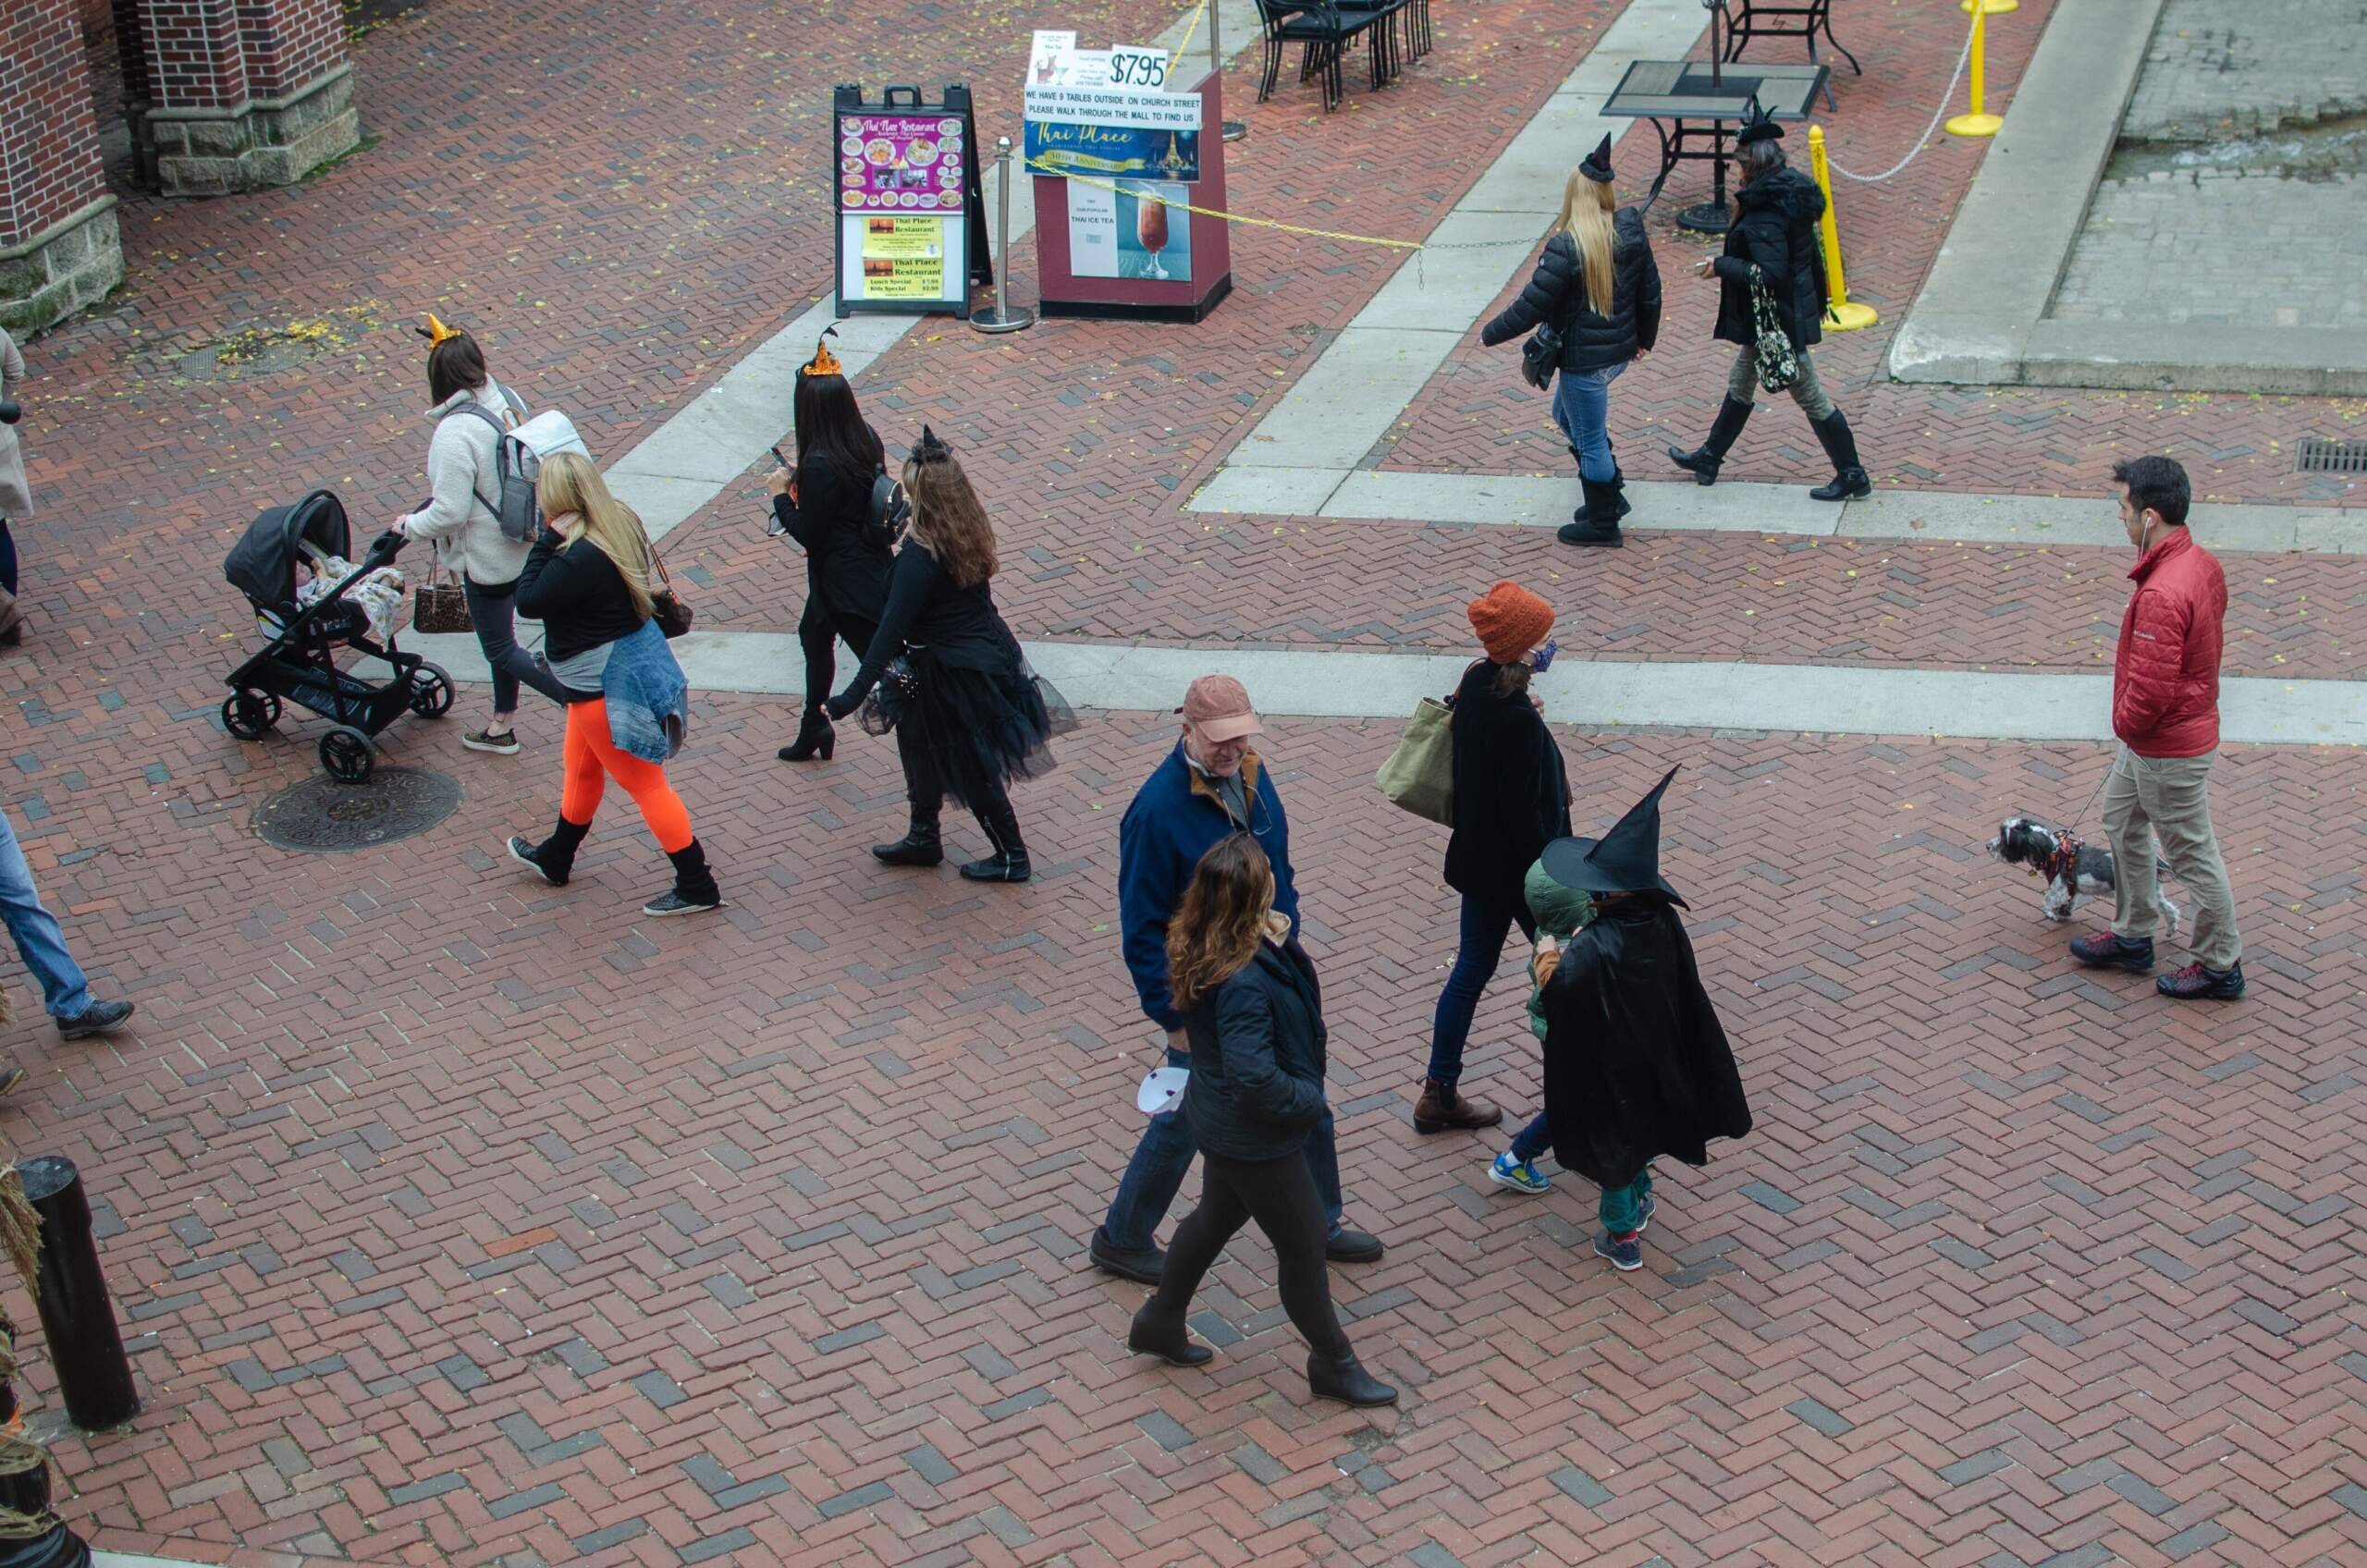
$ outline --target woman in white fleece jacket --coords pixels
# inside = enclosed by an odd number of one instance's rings
[[[565,689],[515,641],[515,591],[531,544],[510,540],[502,533],[493,505],[498,498],[497,442],[512,413],[523,411],[489,375],[482,350],[469,334],[449,328],[431,315],[428,376],[435,426],[427,459],[432,498],[420,509],[394,521],[396,532],[435,544],[440,564],[460,571],[475,631],[493,675],[493,717],[484,729],[463,736],[465,747],[510,755],[521,750],[512,725],[521,683],[562,703]]]

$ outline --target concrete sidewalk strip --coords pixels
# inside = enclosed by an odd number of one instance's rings
[[[1855,666],[1569,659],[1539,683],[1551,720],[1590,729],[1645,727],[1836,734],[1925,735],[1961,739],[2109,741],[2109,676]],[[1466,655],[1040,642],[1024,644],[1031,664],[1079,709],[1158,712],[1171,709],[1193,677],[1214,671],[1233,672],[1248,685],[1261,711],[1276,715],[1395,720],[1410,716],[1421,697],[1452,692],[1468,663]],[[2367,682],[2237,678],[2222,681],[2222,736],[2232,744],[2367,746]],[[794,634],[695,631],[673,644],[694,692],[802,696],[803,662]],[[411,638],[410,646],[443,665],[457,680],[482,682],[488,673],[472,635]]]
[[[1806,485],[1629,480],[1626,492],[1636,512],[1623,525],[1641,536],[1659,531],[1710,531],[1822,537],[1937,540],[2040,545],[2127,547],[2113,503],[2099,497],[2055,497],[1883,489],[1870,497],[1837,505],[1812,499]],[[1552,526],[1567,521],[1578,496],[1575,474],[1546,476],[1429,473],[1363,469],[1274,468],[1243,459],[1221,472],[1187,504],[1193,512],[1407,521],[1440,524]],[[2302,508],[2267,505],[2221,505],[2199,501],[2190,520],[2198,537],[2214,550],[2367,554],[2367,514],[2354,508]]]

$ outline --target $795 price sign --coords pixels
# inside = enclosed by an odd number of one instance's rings
[[[1154,90],[1163,89],[1167,83],[1169,55],[1164,49],[1135,47],[1118,47],[1110,52],[1110,79],[1111,85]]]

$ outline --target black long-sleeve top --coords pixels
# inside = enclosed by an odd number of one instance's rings
[[[517,613],[545,623],[545,655],[555,664],[636,631],[646,618],[640,614],[615,563],[588,537],[566,545],[559,534],[546,526],[531,550],[518,580],[516,600]]]
[[[880,628],[852,683],[828,704],[835,717],[852,712],[876,683],[888,662],[909,648],[926,648],[938,661],[953,667],[989,670],[1015,669],[1023,657],[1018,644],[994,606],[988,581],[958,588],[933,554],[916,541],[908,541],[897,554]]]
[[[831,615],[873,623],[882,619],[894,557],[889,531],[871,522],[871,496],[879,470],[859,472],[852,466],[819,457],[799,463],[795,501],[785,495],[774,497],[774,512],[790,536],[807,552],[808,591]]]

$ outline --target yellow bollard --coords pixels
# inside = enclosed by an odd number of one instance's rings
[[[1824,134],[1821,126],[1810,125],[1808,137],[1813,176],[1825,199],[1820,227],[1828,284],[1829,302],[1823,324],[1834,330],[1855,330],[1874,325],[1880,319],[1875,309],[1848,300],[1839,243]]]
[[[1974,13],[1970,44],[1970,81],[1969,112],[1949,118],[1944,128],[1951,134],[1964,137],[1981,138],[1993,136],[2003,124],[2003,117],[1984,112],[1985,17],[1988,13],[1985,9]]]
[[[2017,10],[2019,0],[1978,0],[1983,14],[2002,14]],[[1966,14],[1972,14],[1977,0],[1960,0],[1959,9]]]

